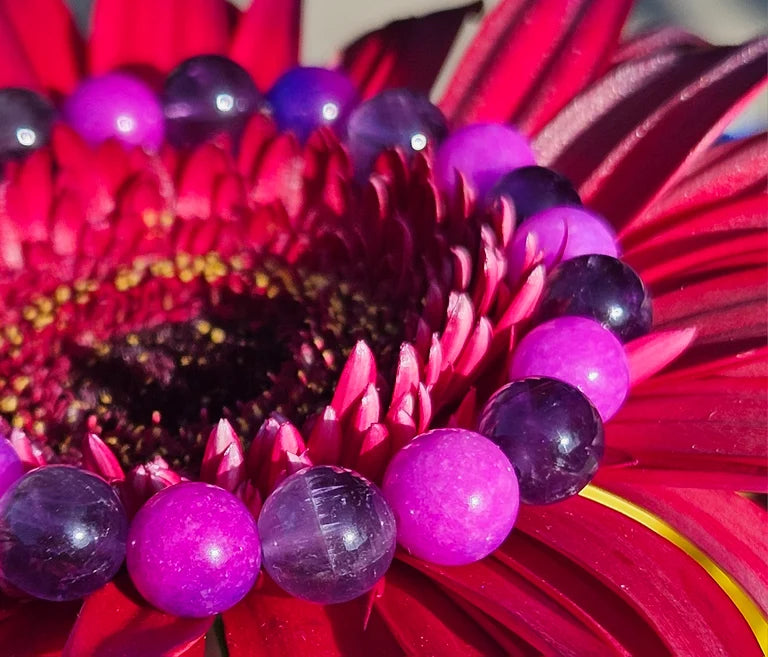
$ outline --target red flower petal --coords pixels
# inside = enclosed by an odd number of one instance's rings
[[[40,601],[11,601],[0,595],[0,644],[4,657],[59,657],[80,605],[78,602],[68,603],[51,603]]]
[[[16,32],[15,27],[0,5],[0,87],[10,86],[23,87],[40,90],[42,86],[26,53],[22,44],[21,38]]]
[[[656,332],[632,341],[626,345],[626,349],[630,372],[630,385],[634,386],[648,378],[662,369],[680,355],[692,342],[696,333],[695,329],[681,329],[676,331]]]

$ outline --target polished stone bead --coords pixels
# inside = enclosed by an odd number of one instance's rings
[[[196,145],[220,133],[228,133],[236,137],[242,132],[249,118],[263,107],[263,99],[247,71],[228,58],[217,55],[199,55],[186,60],[171,72],[165,83],[163,94],[163,103],[168,141],[179,147],[188,147]]]
[[[546,322],[536,327],[523,337],[514,350],[509,374],[511,380],[539,376],[550,377],[564,381],[578,388],[598,410],[604,422],[617,412],[627,395],[629,386],[629,372],[627,358],[622,344],[612,333],[593,320],[581,317],[561,317]]]
[[[347,124],[346,143],[358,178],[367,177],[378,155],[388,148],[399,148],[408,157],[416,152],[436,148],[447,135],[447,124],[444,115],[425,95],[405,89],[389,89],[378,94],[353,110]]]
[[[261,553],[256,522],[242,501],[224,489],[200,482],[185,482],[164,489],[152,497],[137,513],[130,527],[126,561],[129,574],[136,588],[149,603],[170,614],[185,617],[204,617],[225,611],[242,599],[255,583],[261,563]]]
[[[112,579],[122,564],[125,554],[128,523],[126,514],[116,493],[105,481],[95,475],[74,467],[53,465],[41,467],[27,473],[10,488],[0,500],[0,571],[5,581],[19,590],[34,597],[55,601],[80,599],[100,588]]]
[[[23,475],[23,466],[21,460],[10,442],[0,433],[0,498],[8,488],[18,479]]]
[[[132,75],[120,71],[85,79],[65,101],[62,110],[63,117],[88,143],[97,144],[114,137],[126,145],[139,145],[151,150],[157,150],[163,142],[164,132],[164,122],[162,110],[158,97],[144,82]]]
[[[603,255],[585,255],[563,262],[554,269],[548,278],[537,316],[540,321],[566,315],[575,315],[593,318],[625,342],[644,335],[650,331],[652,322],[651,300],[641,279],[633,269],[616,258]]]
[[[487,402],[480,415],[477,431],[498,445],[509,459],[518,475],[521,501],[527,504],[546,504],[562,500],[579,492],[595,475],[604,451],[604,435],[603,424],[596,409],[580,391],[567,383],[549,378],[529,378],[509,383],[498,390]]]
[[[584,208],[565,206],[557,206],[538,213],[528,218],[518,227],[507,248],[508,264],[508,276],[512,282],[516,282],[524,269],[526,241],[531,234],[535,239],[538,251],[543,254],[543,263],[549,270],[558,263],[581,255],[592,254],[603,254],[618,258],[619,252],[616,235],[612,228],[602,217],[591,211]]]
[[[453,132],[440,146],[435,156],[434,171],[437,185],[445,193],[452,197],[456,183],[456,171],[460,172],[475,191],[476,198],[484,202],[493,187],[503,175],[517,168],[535,164],[534,156],[526,138],[513,128],[502,124],[485,123],[469,125]]]
[[[371,589],[387,570],[393,558],[396,545],[396,528],[394,515],[378,488],[356,473],[332,466],[316,466],[301,470],[286,479],[267,497],[259,517],[259,529],[262,540],[265,568],[276,584],[292,595],[309,601],[326,604],[345,602],[361,595]]]
[[[2,88],[0,92],[0,163],[5,160],[18,158],[48,143],[54,116],[53,107],[43,98],[31,90],[19,88]]]
[[[266,96],[274,119],[281,130],[294,132],[301,141],[306,140],[313,131],[321,126],[336,127],[343,127],[349,113],[356,103],[358,98],[357,90],[349,78],[341,72],[317,67],[297,67],[286,72],[277,80]]]
[[[491,193],[492,200],[502,197],[506,198],[514,207],[517,225],[528,217],[549,208],[557,206],[582,206],[581,199],[571,183],[565,177],[550,169],[538,166],[525,166],[514,170],[502,177],[494,187]]]
[[[459,565],[478,561],[492,552],[506,539],[516,520],[519,506],[519,489],[514,469],[502,451],[488,439],[468,429],[434,429],[415,438],[393,457],[385,472],[382,489],[397,518],[399,544],[410,553],[428,562],[447,565]]]

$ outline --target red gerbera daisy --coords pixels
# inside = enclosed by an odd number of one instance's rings
[[[593,486],[557,505],[524,508],[514,532],[495,554],[468,567],[436,567],[402,553],[371,596],[327,608],[288,597],[263,576],[248,597],[217,620],[175,618],[146,605],[122,576],[80,603],[47,603],[0,596],[0,645],[5,656],[203,656],[206,633],[224,643],[230,657],[261,655],[759,655],[765,646],[768,580],[762,531],[764,511],[741,492],[766,492],[765,137],[715,144],[724,127],[765,80],[767,41],[716,48],[679,31],[663,31],[618,43],[629,0],[504,0],[487,15],[439,103],[454,127],[477,121],[512,122],[531,138],[539,162],[569,176],[586,202],[614,222],[626,257],[654,292],[654,333],[628,344],[633,392],[607,428],[607,455]],[[262,116],[250,121],[236,152],[221,138],[185,152],[165,146],[155,155],[109,142],[91,148],[65,126],[56,126],[50,145],[7,167],[0,191],[0,414],[28,468],[53,460],[79,464],[114,482],[132,507],[185,476],[215,483],[241,496],[254,512],[279,479],[308,463],[339,463],[377,480],[395,450],[430,426],[473,426],[476,413],[505,375],[507,362],[543,288],[544,268],[536,267],[517,285],[503,279],[512,222],[508,206],[488,214],[476,207],[467,189],[450,201],[436,193],[428,154],[407,165],[396,151],[384,154],[366,185],[353,182],[346,152],[329,131],[317,131],[304,146]],[[226,53],[246,68],[262,89],[297,61],[299,2],[256,1],[241,15],[222,0],[96,0],[91,37],[84,44],[59,0],[0,0],[0,86],[26,86],[58,98],[72,91],[81,76],[128,66],[165,74],[184,58],[201,53]],[[396,23],[364,37],[343,54],[343,64],[366,97],[390,85],[429,90],[466,9]],[[239,361],[261,364],[257,372],[231,366]]]

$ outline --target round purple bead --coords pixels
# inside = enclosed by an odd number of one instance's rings
[[[167,613],[184,617],[205,617],[229,609],[244,597],[256,582],[261,562],[261,553],[256,522],[241,500],[222,488],[199,482],[185,482],[164,489],[152,497],[139,511],[133,520],[129,534],[126,560],[129,574],[136,588],[148,602]]]
[[[343,126],[350,111],[357,101],[358,95],[355,87],[349,78],[341,72],[317,67],[297,67],[286,72],[277,80],[266,96],[271,106],[273,117],[281,130],[294,132],[301,141],[306,140],[313,131],[321,126]]]
[[[43,98],[31,90],[19,88],[5,88],[0,90],[0,162],[9,159],[20,157],[44,145],[48,142],[54,117],[53,107]]]
[[[492,198],[504,197],[510,201],[515,210],[516,223],[519,224],[528,217],[551,207],[567,205],[574,206],[582,206],[580,197],[568,179],[554,171],[545,167],[535,166],[524,166],[505,174],[494,187],[491,193]]]
[[[646,334],[650,331],[652,323],[651,300],[641,279],[633,269],[616,258],[603,255],[585,255],[563,262],[554,269],[548,278],[537,316],[540,321],[566,315],[576,315],[593,318],[625,342]]]
[[[364,102],[351,112],[347,125],[347,137],[346,142],[357,176],[362,179],[368,176],[378,155],[386,149],[399,147],[407,157],[426,149],[433,149],[442,142],[448,132],[446,119],[440,110],[430,102],[426,95],[404,89],[389,89]]]
[[[122,564],[125,554],[128,523],[126,513],[114,490],[101,478],[73,466],[42,466],[22,476],[0,499],[0,571],[4,580],[17,589],[34,597],[55,601],[80,599],[100,588],[112,579]]]
[[[592,479],[597,470],[604,451],[604,435],[603,424],[596,409],[580,391],[564,382],[548,378],[530,378],[510,383],[498,390],[487,402],[480,415],[478,431],[498,445],[510,460],[518,476],[521,501],[527,504],[546,504],[562,500],[577,493]]]
[[[517,168],[535,164],[534,156],[526,138],[513,128],[505,125],[488,123],[469,125],[454,132],[441,144],[435,156],[434,171],[437,186],[450,196],[454,193],[457,178],[456,171],[460,172],[474,189],[478,199],[485,199],[493,187],[503,175]]]
[[[270,495],[265,502],[258,520],[264,554],[264,566],[275,583],[293,596],[323,604],[340,603],[356,598],[371,589],[387,570],[393,558],[396,545],[396,527],[393,513],[378,488],[356,473],[332,466],[316,466],[301,470],[285,479]]]
[[[397,518],[398,543],[412,554],[428,562],[447,565],[459,565],[478,561],[492,552],[506,539],[516,520],[519,506],[518,482],[513,467],[502,451],[487,438],[466,429],[435,429],[417,437],[394,456],[385,472],[382,489]]]
[[[219,133],[228,133],[236,137],[241,133],[250,117],[263,107],[263,99],[247,71],[230,59],[217,55],[199,55],[186,60],[171,72],[165,83],[163,95],[163,106],[168,140],[177,147],[190,147],[201,143]]]
[[[629,387],[629,372],[627,358],[622,344],[612,333],[593,320],[581,317],[561,317],[546,322],[536,327],[523,338],[514,350],[510,370],[510,379],[543,376],[562,380],[577,388],[594,404],[605,422],[617,412],[627,395]]]
[[[543,255],[543,264],[549,269],[561,261],[588,254],[603,254],[618,258],[619,252],[616,235],[610,225],[599,215],[581,207],[559,206],[542,211],[528,218],[518,227],[507,248],[508,264],[508,274],[511,281],[516,281],[522,273],[525,256],[525,245],[529,234],[535,237],[537,248]]]
[[[12,445],[7,439],[0,435],[0,498],[12,484],[22,476],[23,472],[23,466],[20,458]]]
[[[97,144],[114,137],[126,145],[140,145],[148,149],[156,150],[162,145],[164,134],[164,122],[162,108],[156,95],[147,85],[134,76],[120,72],[114,72],[84,80],[65,101],[62,112],[64,118],[88,143]]]

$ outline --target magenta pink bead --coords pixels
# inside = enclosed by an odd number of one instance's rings
[[[507,250],[508,262],[508,273],[511,281],[517,281],[522,272],[525,260],[526,241],[529,235],[535,236],[537,248],[543,255],[543,263],[549,270],[558,263],[581,255],[600,254],[619,257],[616,234],[606,220],[597,214],[581,207],[565,206],[557,206],[538,213],[525,220],[515,232]]]
[[[62,110],[64,119],[89,143],[98,144],[109,138],[115,138],[127,145],[139,145],[152,150],[158,149],[163,142],[164,132],[164,117],[160,100],[152,90],[138,78],[125,73],[114,72],[84,80],[67,99]]]
[[[518,482],[513,467],[500,448],[483,436],[465,429],[436,429],[417,437],[393,457],[385,473],[382,488],[385,497],[394,511],[397,521],[398,543],[410,553],[429,562],[447,565],[461,565],[480,560],[495,550],[505,539],[513,527],[519,508]]]
[[[567,316],[554,319],[537,326],[521,340],[514,351],[509,373],[512,380],[535,376],[543,376],[561,380],[579,389],[592,402],[605,422],[616,413],[626,398],[629,387],[629,370],[625,351],[620,341],[609,331],[593,320],[581,317]]]
[[[506,125],[486,123],[470,125],[453,132],[440,146],[435,156],[434,171],[436,182],[439,188],[450,196],[454,191],[456,183],[456,171],[460,172],[475,191],[477,198],[482,201],[503,175],[517,168],[535,164],[533,153],[526,139],[514,129]]]

